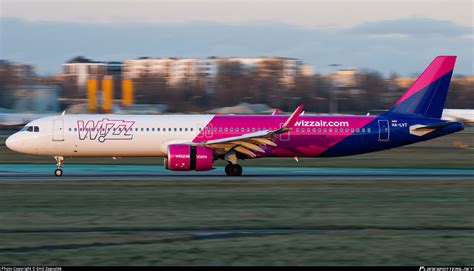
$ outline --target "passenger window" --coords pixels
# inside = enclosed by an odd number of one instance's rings
[[[182,130],[182,128],[179,128],[180,133]]]
[[[152,132],[156,131],[155,130],[155,128],[152,128]]]
[[[149,132],[149,128],[146,128],[146,131]]]
[[[312,128],[313,133],[317,132],[316,131],[316,128]]]
[[[362,133],[365,133],[365,128],[362,128]]]
[[[329,132],[332,132],[332,128],[329,128]]]
[[[296,128],[296,132],[299,132],[299,128]]]
[[[160,128],[157,128],[157,132],[161,131],[160,130]]]
[[[224,132],[228,132],[228,128],[226,127],[225,126]]]
[[[219,127],[219,132],[222,132],[222,127]]]
[[[356,131],[358,134],[360,132],[360,128],[357,128]]]
[[[367,128],[367,132],[370,133],[371,131],[371,129],[369,128]]]
[[[327,128],[324,128],[324,132],[327,132]]]
[[[168,128],[168,131],[171,132],[171,128]]]
[[[347,128],[346,127],[345,132],[349,132],[349,128]]]
[[[354,128],[351,128],[351,132],[353,133],[354,132]]]
[[[189,131],[188,130],[188,128],[185,128],[185,132]]]
[[[305,132],[305,128],[301,128],[301,132]]]
[[[72,130],[72,128],[67,129],[69,130],[70,133]]]
[[[77,128],[74,128],[74,131],[77,131]]]
[[[174,128],[175,133],[177,130],[177,128]]]
[[[318,128],[318,132],[321,132],[321,128]]]
[[[193,131],[193,128],[190,128],[190,131]]]
[[[230,132],[233,132],[233,127],[231,127],[230,130]]]

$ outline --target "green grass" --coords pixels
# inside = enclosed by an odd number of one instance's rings
[[[400,181],[271,181],[259,182],[237,181],[137,181],[107,181],[0,183],[0,265],[48,264],[53,265],[292,265],[473,265],[472,254],[474,247],[474,206],[472,199],[474,184],[473,180],[455,181],[404,180]],[[259,236],[245,235],[233,235],[226,238],[201,239],[180,230],[288,228],[302,230],[295,233],[277,233]]]

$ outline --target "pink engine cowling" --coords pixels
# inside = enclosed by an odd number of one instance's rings
[[[213,169],[212,165],[213,163],[213,153],[212,149],[207,147],[201,146],[193,146],[186,144],[173,144],[168,146],[168,155],[165,161],[165,167],[170,170],[177,171],[190,171],[188,170],[204,171]]]

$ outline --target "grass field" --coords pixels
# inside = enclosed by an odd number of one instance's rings
[[[419,181],[415,180],[393,181],[267,181],[263,182],[223,181],[194,182],[190,181],[138,181],[127,181],[0,183],[0,265],[46,264],[51,265],[474,265],[474,205],[472,200],[474,181]],[[270,231],[254,232],[258,229]],[[244,232],[232,232],[239,229]]]
[[[441,180],[331,180],[317,179],[309,181],[231,181],[224,179],[213,181],[190,181],[185,179],[173,181],[144,180],[124,181],[89,181],[7,182],[0,180],[0,265],[426,265],[473,265],[474,243],[474,180],[445,181]],[[300,159],[299,164],[289,158],[274,158],[242,161],[243,166],[272,166],[388,168],[474,168],[474,135],[466,131],[429,141],[392,150],[356,156],[325,159]],[[54,167],[53,158],[29,156],[14,153],[6,149],[3,136],[0,140],[0,163],[49,163]],[[108,158],[67,159],[65,163],[104,164],[162,164],[162,158],[125,158],[115,161]]]

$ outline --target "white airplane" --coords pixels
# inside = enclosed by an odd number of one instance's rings
[[[63,115],[40,118],[29,123],[20,131],[10,136],[5,143],[8,148],[15,151],[35,155],[54,156],[57,162],[55,176],[61,176],[64,157],[111,157],[134,156],[165,157],[165,167],[170,170],[181,171],[193,170],[202,171],[213,169],[213,162],[218,159],[226,160],[228,164],[225,169],[227,175],[238,176],[242,174],[242,168],[236,160],[267,157],[332,157],[353,155],[389,149],[431,139],[464,130],[463,123],[442,120],[441,116],[456,60],[456,56],[438,56],[427,68],[400,99],[385,113],[378,115],[303,115],[303,105],[299,106],[290,116],[280,115],[276,112],[272,115],[78,115]]]

